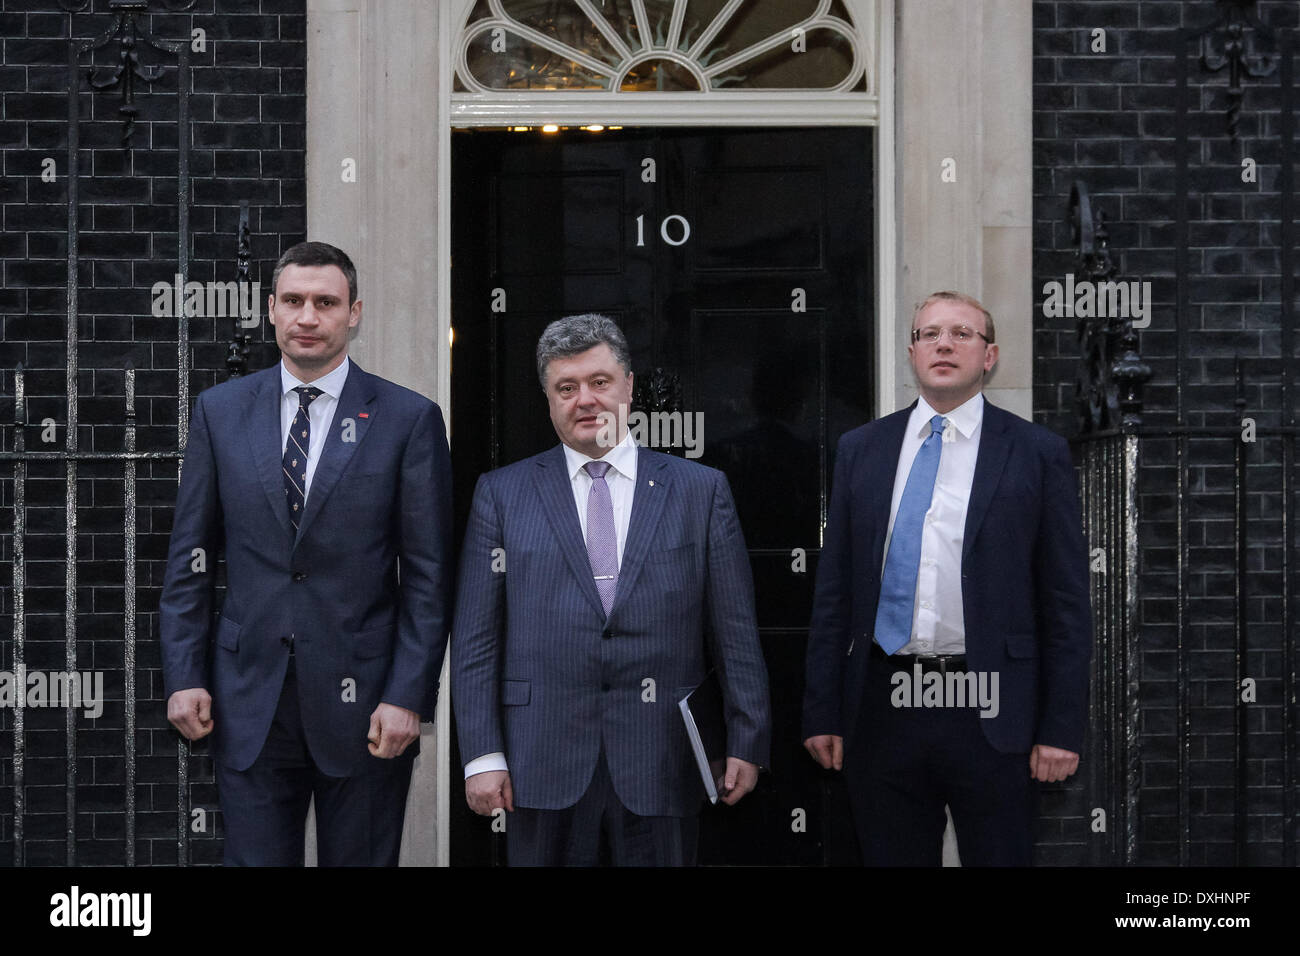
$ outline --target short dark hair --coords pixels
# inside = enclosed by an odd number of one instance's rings
[[[349,307],[357,301],[357,270],[348,255],[338,248],[328,243],[316,241],[305,241],[292,246],[282,254],[273,271],[271,294],[275,295],[279,277],[286,266],[293,265],[313,267],[324,266],[336,266],[342,271],[348,283],[349,291]]]
[[[565,358],[580,354],[602,343],[608,346],[625,373],[631,374],[629,350],[626,339],[618,326],[608,317],[593,312],[564,318],[551,322],[542,333],[537,346],[536,356],[539,379],[544,390],[547,386],[547,367],[552,359]]]

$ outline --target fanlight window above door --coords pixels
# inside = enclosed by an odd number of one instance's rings
[[[701,93],[803,91],[874,93],[864,45],[842,0],[479,0],[469,15],[457,49],[456,93],[486,93],[564,90],[594,93]]]

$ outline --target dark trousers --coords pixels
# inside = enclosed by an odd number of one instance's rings
[[[601,835],[605,836],[609,861],[615,866],[675,867],[695,865],[699,817],[639,816],[626,809],[615,792],[602,750],[589,788],[574,806],[559,810],[517,808],[506,820],[508,862],[510,866],[598,866],[602,861]]]
[[[294,661],[292,656],[267,741],[253,766],[238,772],[215,761],[215,776],[224,821],[226,866],[303,866],[305,826],[309,802],[314,795],[319,866],[397,866],[406,800],[415,754],[412,746],[397,759],[387,760],[368,756],[361,773],[347,778],[322,775],[313,762],[302,726]]]
[[[1030,779],[1028,753],[1005,754],[994,749],[985,738],[978,707],[895,707],[890,703],[892,667],[884,661],[872,660],[852,751],[845,755],[844,769],[864,866],[941,866],[946,803],[952,814],[962,866],[1028,866],[1032,864],[1033,822],[1037,807],[1037,785]]]

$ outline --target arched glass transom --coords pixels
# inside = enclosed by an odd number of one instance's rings
[[[620,93],[701,93],[802,91],[874,93],[866,48],[842,0],[479,0],[469,15],[457,46],[456,92],[462,93],[569,91]]]

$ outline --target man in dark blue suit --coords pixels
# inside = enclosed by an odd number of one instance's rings
[[[538,370],[560,446],[480,477],[462,552],[452,652],[453,695],[469,805],[481,815],[507,809],[507,849],[510,865],[596,865],[604,832],[614,865],[689,865],[694,861],[697,817],[704,793],[677,704],[715,667],[725,703],[727,757],[722,800],[732,805],[754,786],[759,766],[767,762],[770,736],[767,676],[757,633],[750,566],[726,477],[714,469],[637,446],[625,427],[633,380],[626,341],[615,323],[602,316],[584,314],[550,324],[537,345]]]
[[[451,588],[450,462],[441,411],[426,398],[361,370],[346,357],[349,334],[362,317],[354,266],[341,249],[313,241],[288,249],[275,268],[268,307],[283,361],[274,367],[202,392],[195,406],[183,467],[161,603],[161,638],[169,720],[191,741],[212,734],[216,781],[223,814],[227,865],[302,865],[307,805],[315,798],[320,865],[396,865],[421,715],[432,718],[447,634]],[[211,611],[217,552],[224,548],[228,581],[225,602],[214,621]]]
[[[993,405],[982,397],[983,378],[998,360],[992,317],[975,299],[943,291],[930,296],[917,309],[908,351],[921,393],[918,403],[846,434],[839,442],[809,638],[804,714],[805,746],[821,766],[845,772],[864,861],[867,865],[938,865],[948,805],[963,865],[1029,865],[1032,860],[1036,783],[1063,780],[1076,771],[1085,728],[1091,634],[1086,546],[1081,531],[1077,486],[1066,441]]]

